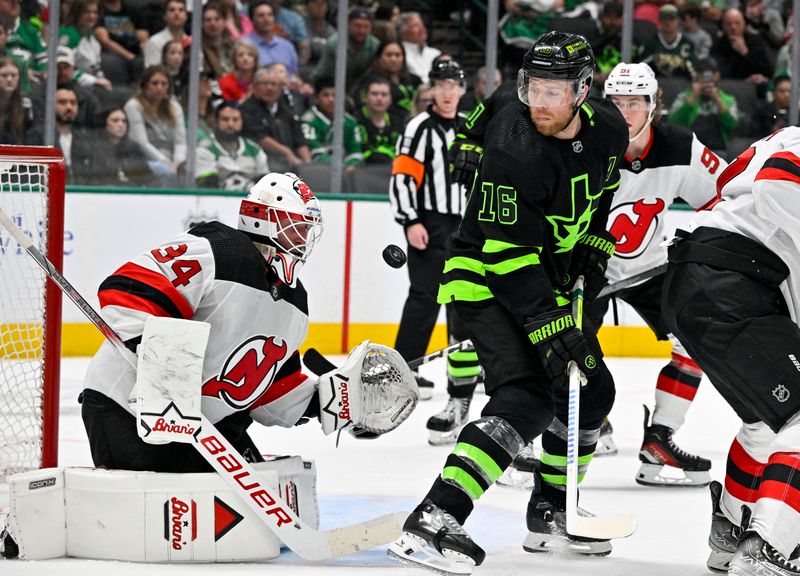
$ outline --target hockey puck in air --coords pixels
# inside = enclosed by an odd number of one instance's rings
[[[382,255],[385,262],[390,266],[394,268],[401,268],[406,262],[407,258],[405,253],[398,245],[390,244],[383,249]]]

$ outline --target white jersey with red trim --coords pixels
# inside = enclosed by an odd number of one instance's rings
[[[204,414],[213,423],[241,410],[249,410],[255,420],[265,425],[292,426],[300,419],[315,391],[315,383],[300,372],[301,364],[297,350],[307,335],[308,319],[306,292],[300,282],[295,288],[269,283],[265,261],[246,234],[218,222],[198,226],[125,264],[103,282],[98,293],[103,317],[132,350],[141,339],[147,317],[153,315],[197,320],[210,323],[211,329],[203,367],[202,408]],[[127,401],[135,382],[135,371],[107,341],[91,362],[84,387],[103,393],[133,414]]]
[[[678,196],[697,210],[707,209],[718,200],[715,185],[716,178],[728,165],[702,144],[690,130],[677,126],[657,124],[652,126],[650,141],[639,158],[632,159],[626,155],[622,163],[621,183],[614,195],[607,229],[617,238],[616,251],[609,263],[607,275],[610,282],[615,282],[652,269],[667,262],[666,249],[660,244],[672,236],[673,230],[668,230],[665,223],[666,211]]]
[[[787,127],[756,142],[736,158],[720,176],[716,184],[724,199],[710,211],[698,214],[693,220],[690,229],[706,226],[739,233],[761,243],[783,260],[790,270],[789,277],[782,283],[781,288],[793,320],[797,323],[800,318],[800,127]]]

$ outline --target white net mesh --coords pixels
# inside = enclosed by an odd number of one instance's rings
[[[0,361],[0,477],[16,472],[39,468],[42,454],[43,382],[44,378],[45,302],[46,275],[1,225],[0,228]],[[0,162],[0,207],[33,241],[43,254],[47,254],[48,165]]]

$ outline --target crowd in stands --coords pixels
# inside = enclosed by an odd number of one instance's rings
[[[296,171],[326,191],[332,158],[336,46],[339,41],[347,41],[346,94],[344,126],[344,170],[352,191],[386,193],[397,142],[407,122],[430,104],[428,73],[436,59],[453,57],[436,48],[431,19],[448,15],[401,10],[405,3],[374,0],[351,2],[346,29],[336,32],[334,0],[207,0],[202,7],[200,87],[195,179],[198,186],[245,190],[267,170]],[[187,0],[61,0],[57,55],[56,142],[67,158],[69,183],[123,186],[178,186],[186,169],[189,54],[194,37]],[[664,103],[659,120],[691,127],[706,146],[730,160],[753,141],[787,124],[790,88],[791,2],[784,0],[635,0],[634,60],[648,62],[660,80]],[[49,9],[43,0],[0,0],[0,143],[43,144]],[[585,34],[593,46],[599,63],[593,90],[598,94],[606,75],[621,58],[622,4],[617,0],[503,0],[499,25],[501,50],[494,84],[515,80],[523,52],[543,33],[553,28]],[[466,114],[486,97],[486,73],[475,69],[459,108]],[[368,189],[353,183],[369,171]]]

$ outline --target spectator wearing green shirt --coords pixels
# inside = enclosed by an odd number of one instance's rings
[[[41,22],[38,18],[34,19],[24,19],[20,17],[21,10],[19,0],[0,0],[0,17],[6,24],[8,32],[8,38],[6,44],[6,51],[15,57],[21,59],[30,70],[34,71],[32,79],[39,79],[39,75],[44,71],[46,60],[46,46],[41,33]]]
[[[694,45],[688,38],[683,35],[679,27],[678,10],[673,4],[664,4],[659,11],[658,34],[644,43],[639,53],[639,60],[651,66],[657,77],[681,77],[691,80],[697,61]]]
[[[354,86],[356,81],[361,77],[372,64],[380,42],[376,37],[371,34],[372,28],[371,14],[366,8],[356,7],[351,10],[348,16],[347,39],[348,43],[347,52],[346,85],[348,90]],[[335,77],[336,48],[338,40],[338,33],[330,36],[324,47],[321,58],[312,74],[312,80],[324,77]]]
[[[75,0],[72,5],[64,21],[65,25],[59,28],[59,42],[62,46],[66,46],[74,51],[75,67],[80,71],[93,77],[95,85],[111,90],[112,86],[111,82],[103,76],[101,65],[101,57],[102,47],[94,34],[99,22],[100,0]]]
[[[369,164],[391,164],[395,157],[396,143],[403,131],[404,125],[402,118],[394,114],[390,110],[392,102],[391,90],[392,84],[388,79],[378,76],[372,76],[365,79],[364,105],[356,111],[355,116],[360,134],[365,162]]]
[[[716,62],[712,57],[699,61],[694,76],[692,86],[677,97],[673,104],[668,118],[670,123],[684,126],[694,131],[700,141],[717,154],[727,159],[726,148],[732,132],[740,121],[738,107],[734,96],[723,91],[717,86],[720,76]]]
[[[303,134],[309,145],[312,161],[323,164],[330,164],[332,160],[333,130],[332,126],[335,97],[334,79],[330,77],[320,77],[314,81],[315,97],[315,103],[301,118]],[[356,120],[350,115],[345,112],[344,123],[344,163],[347,171],[352,171],[356,166],[364,161],[362,152],[361,139]]]

